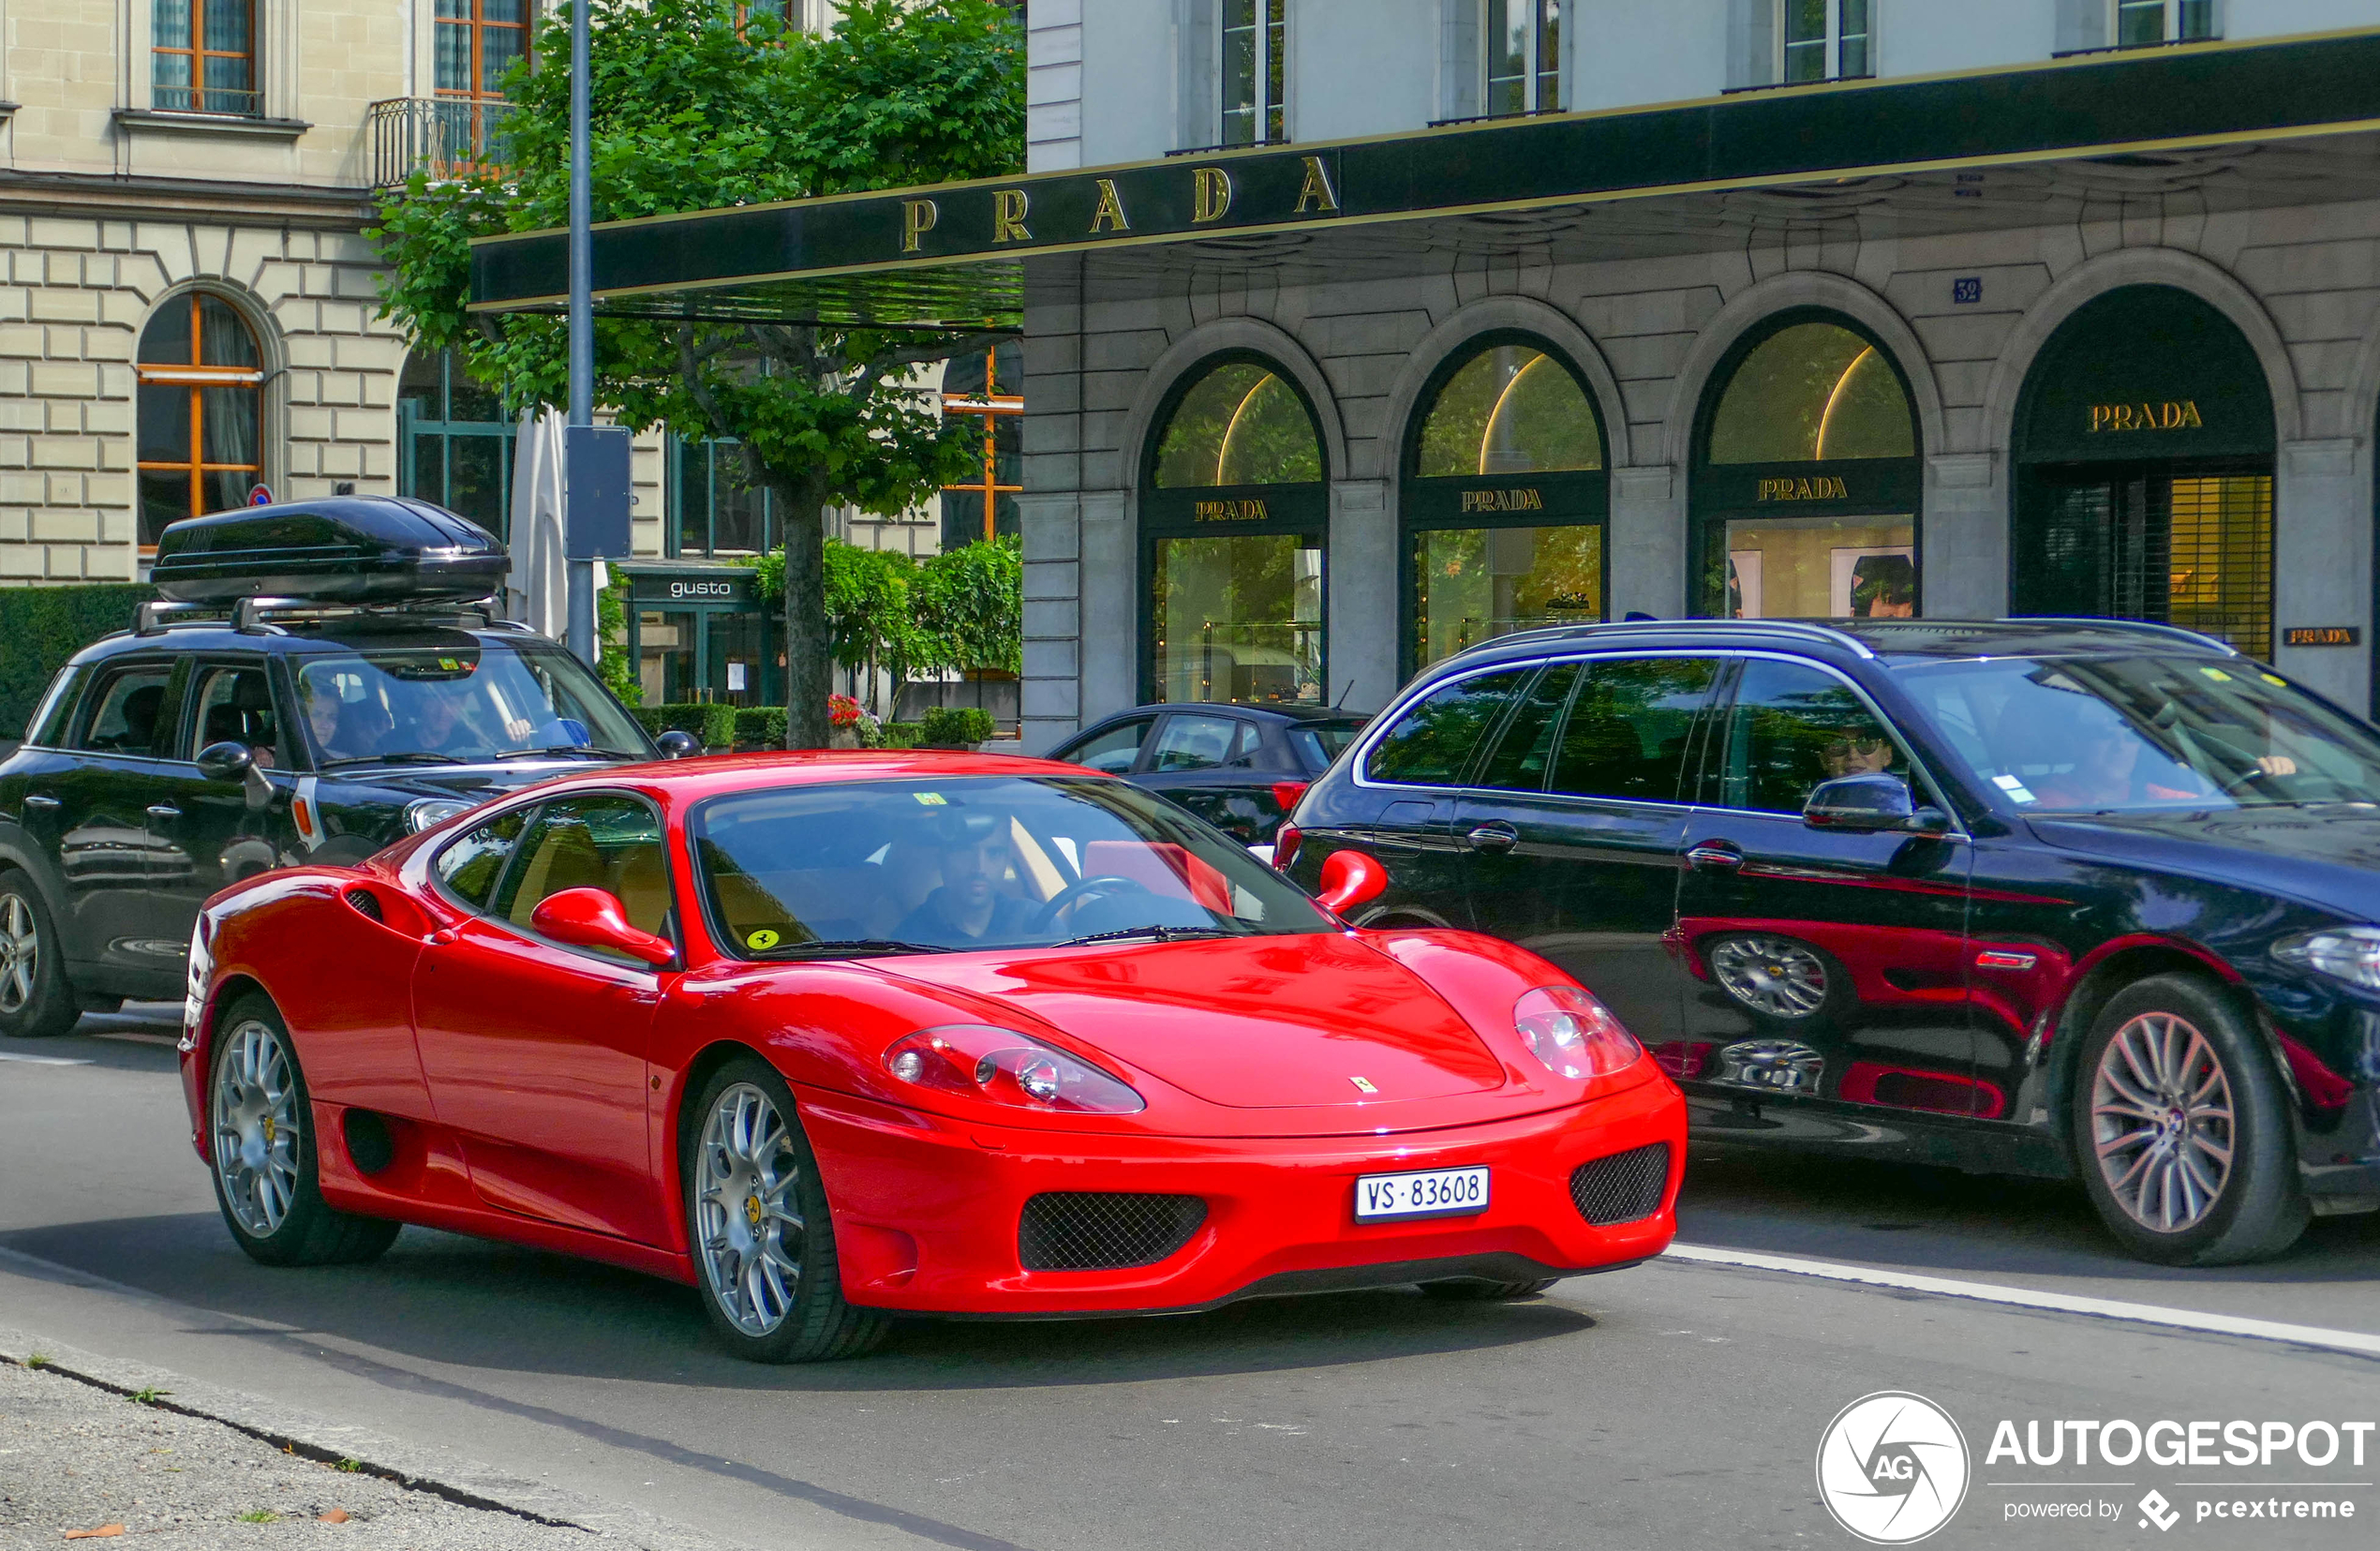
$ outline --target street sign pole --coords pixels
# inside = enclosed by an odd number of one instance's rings
[[[568,203],[568,426],[576,429],[592,426],[594,365],[591,310],[591,184],[588,120],[590,90],[588,0],[572,0],[571,116]],[[595,606],[592,559],[573,556],[567,561],[567,646],[572,652],[591,666],[595,659]],[[570,491],[565,508],[565,529],[578,526],[581,492]],[[582,546],[569,544],[565,552],[574,552]]]

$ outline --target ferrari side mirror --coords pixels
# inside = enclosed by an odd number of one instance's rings
[[[558,943],[619,952],[658,969],[676,962],[677,947],[665,938],[643,931],[631,924],[618,899],[604,889],[589,887],[562,889],[542,901],[533,911],[529,923],[533,931]]]
[[[1380,896],[1386,889],[1390,881],[1387,872],[1378,861],[1359,850],[1339,850],[1325,859],[1321,872],[1318,902],[1341,917],[1350,910]]]

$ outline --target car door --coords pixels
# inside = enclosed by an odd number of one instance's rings
[[[1263,734],[1255,722],[1219,708],[1174,711],[1159,722],[1136,782],[1190,811],[1245,845],[1268,841],[1281,814],[1269,788],[1278,777],[1257,767]]]
[[[178,924],[185,940],[204,900],[225,887],[299,858],[285,850],[293,840],[288,811],[296,778],[288,768],[293,760],[263,655],[203,658],[192,664],[171,748],[171,758],[156,779],[146,812],[152,856],[158,870],[158,911]],[[228,740],[248,747],[256,768],[246,778],[209,779],[194,763],[200,749]]]
[[[1664,1062],[1694,1089],[1962,1114],[1974,1111],[1973,1044],[1966,1011],[1963,970],[1970,852],[1967,836],[1849,831],[1809,827],[1801,811],[1812,787],[1832,776],[1882,770],[1917,783],[1917,801],[1940,805],[1937,790],[1867,698],[1836,671],[1807,661],[1754,656],[1741,660],[1722,710],[1710,729],[1696,803],[1688,818],[1674,944],[1687,973],[1686,1044]]]
[[[539,902],[567,887],[602,887],[620,898],[631,921],[649,931],[676,934],[661,814],[643,798],[624,793],[592,793],[553,798],[524,823],[521,809],[509,810],[448,844],[433,863],[449,896],[472,912],[451,929],[433,934],[413,973],[413,1025],[423,1068],[438,1120],[461,1134],[473,1188],[483,1200],[504,1210],[647,1244],[663,1243],[666,1215],[651,1168],[647,1119],[647,1052],[655,1011],[673,973],[662,974],[599,949],[565,946],[541,937],[528,925]]]
[[[23,806],[29,834],[53,870],[63,894],[56,913],[67,960],[98,970],[93,979],[112,990],[171,992],[179,986],[190,926],[163,906],[159,887],[172,880],[152,860],[148,809],[172,768],[163,757],[181,669],[170,656],[142,653],[110,660],[95,668],[69,720],[59,760],[28,781]]]
[[[1718,673],[1714,657],[1631,656],[1552,664],[1526,694],[1460,804],[1453,828],[1465,850],[1466,890],[1476,929],[1519,943],[1556,963],[1588,988],[1647,1045],[1664,1046],[1681,1037],[1683,988],[1679,967],[1667,944],[1676,907],[1682,842],[1688,809],[1680,794],[1690,738]]]

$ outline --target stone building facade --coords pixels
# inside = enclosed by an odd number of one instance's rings
[[[1763,175],[1600,198],[1510,200],[1459,225],[1368,214],[1369,246],[1297,228],[1272,249],[1183,243],[1172,262],[1033,260],[1026,319],[1026,743],[1045,748],[1098,715],[1154,698],[1299,697],[1376,709],[1423,663],[1479,633],[1566,618],[1712,613],[2130,614],[2223,634],[2361,713],[2372,706],[2373,434],[2380,412],[2380,207],[2370,140],[2340,126],[2171,135],[2142,127],[2231,93],[2248,117],[2294,92],[2244,85],[2282,47],[2342,50],[2380,23],[2380,5],[2342,0],[1959,5],[1947,0],[1833,0],[1817,10],[1763,0],[1680,0],[1650,13],[1601,0],[1053,0],[1032,11],[1034,171],[1222,168],[1251,187],[1266,153],[1315,152],[1353,207],[1359,172],[1511,133],[1480,115],[1615,137],[1692,120],[1718,136],[1760,112],[1773,135],[1858,138],[1873,103],[1879,139],[1851,177],[1771,157]],[[1599,529],[1601,578],[1569,589],[1569,615],[1484,603],[1485,621],[1431,635],[1442,558],[1427,438],[1466,365],[1497,349],[1550,357],[1573,381],[1595,455],[1494,470],[1483,440],[1475,485],[1538,500],[1557,472],[1590,485],[1572,515]],[[1235,361],[1285,383],[1307,413],[1319,469],[1280,471],[1270,511],[1314,597],[1285,588],[1244,621],[1250,566],[1171,557],[1239,543],[1256,564],[1258,527],[1177,517],[1165,470],[1204,380]],[[1733,387],[1806,343],[1854,351],[1832,391],[1848,405],[1872,387],[1893,425],[1851,458],[1770,448],[1770,462],[1721,447]],[[2099,145],[1909,157],[1890,138],[1896,86],[1956,95],[1982,116],[2096,80],[2107,82]],[[1785,540],[1815,523],[1839,574],[1793,591]],[[2134,67],[2152,56],[2202,97],[2135,100]],[[1747,470],[1787,475],[1809,505],[1786,517]],[[1218,509],[1268,498],[1217,469]],[[1299,263],[1292,245],[1331,243],[1341,261]],[[1495,570],[1496,517],[1469,562]],[[2164,373],[2145,409],[2125,374]],[[1250,25],[1287,60],[1268,80]],[[1195,627],[1204,665],[1181,665]]]

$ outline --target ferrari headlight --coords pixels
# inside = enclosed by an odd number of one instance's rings
[[[2275,943],[2269,950],[2274,959],[2295,967],[2310,969],[2365,988],[2380,990],[2380,926],[2362,925],[2331,928],[2287,936]]]
[[[1017,1031],[988,1025],[948,1025],[918,1031],[895,1042],[884,1054],[885,1069],[903,1083],[933,1091],[963,1095],[1018,1107],[1079,1113],[1133,1113],[1146,1109],[1145,1100],[1125,1082],[1082,1060]]]
[[[424,798],[411,803],[406,810],[406,820],[409,833],[420,833],[456,814],[469,811],[475,803],[455,799]]]
[[[1525,1046],[1554,1075],[1575,1080],[1619,1072],[1643,1056],[1642,1046],[1595,997],[1576,986],[1552,986],[1528,991],[1514,1004],[1514,1026]]]

